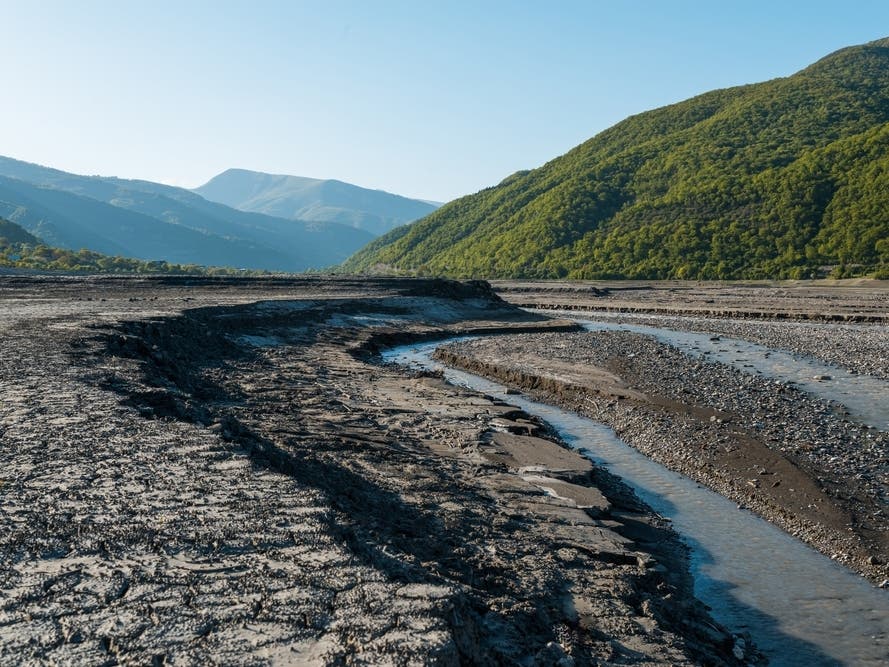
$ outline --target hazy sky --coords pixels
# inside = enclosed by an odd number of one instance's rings
[[[788,75],[837,48],[889,36],[889,2],[682,1],[532,2],[439,1],[187,2],[0,0],[2,99],[0,103],[0,154],[80,173],[144,178],[193,188],[229,166],[341,180],[412,196],[445,201],[493,184],[516,170],[536,167],[631,114],[681,100],[707,90]]]

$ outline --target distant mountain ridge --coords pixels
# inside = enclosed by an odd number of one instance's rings
[[[632,116],[537,169],[513,174],[497,185],[451,202],[422,220],[375,240],[342,265],[345,271],[413,272],[461,277],[704,279],[809,277],[832,269],[834,276],[874,274],[889,277],[889,38],[842,49],[789,77],[706,93],[679,103]]]
[[[193,191],[211,201],[218,202],[237,209],[280,217],[322,222],[333,222],[365,230],[376,236],[383,234],[398,226],[414,221],[436,210],[437,205],[427,201],[412,199],[379,190],[372,190],[336,180],[326,180],[287,175],[270,174],[242,169],[228,169]]]
[[[105,254],[86,249],[72,250],[53,246],[27,232],[17,224],[0,218],[0,274],[5,275],[57,273],[68,274],[72,273],[101,274],[111,273],[120,274],[167,274],[213,276],[241,276],[260,274],[264,272],[249,272],[229,267],[213,267],[190,264],[181,265],[160,260],[149,261]]]
[[[0,156],[0,215],[18,224],[51,245],[74,250],[85,248],[103,253],[147,260],[162,260],[175,263],[295,272],[326,267],[340,262],[374,237],[370,233],[335,223],[288,220],[262,214],[245,212],[207,200],[188,190],[146,181],[78,175]]]

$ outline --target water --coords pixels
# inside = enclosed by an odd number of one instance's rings
[[[748,373],[757,372],[768,378],[793,383],[800,389],[820,398],[840,404],[848,410],[851,417],[876,429],[889,430],[889,381],[858,374],[808,358],[777,350],[739,339],[720,337],[711,341],[712,334],[688,332],[658,327],[594,320],[578,319],[585,329],[592,331],[628,331],[651,336],[682,351],[691,356],[732,366]],[[829,380],[818,380],[819,377],[829,377]],[[572,319],[577,319],[575,313],[571,313]]]
[[[660,466],[619,440],[608,427],[572,413],[514,395],[506,395],[504,386],[480,377],[440,365],[429,357],[438,343],[397,347],[384,355],[387,360],[418,367],[443,370],[447,380],[502,399],[551,423],[568,443],[624,480],[657,512],[670,520],[692,549],[692,564],[696,595],[713,609],[713,616],[735,632],[748,631],[774,665],[889,665],[889,595],[753,514],[737,509],[735,504],[679,474]]]

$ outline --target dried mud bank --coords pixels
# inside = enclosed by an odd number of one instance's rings
[[[592,310],[602,312],[740,318],[755,320],[852,322],[889,323],[889,281],[867,280],[852,281],[738,282],[629,281],[564,282],[530,281],[493,281],[493,286],[504,299],[519,307],[579,311]]]
[[[375,351],[387,343],[485,331],[567,329],[506,306],[482,284],[410,280],[328,280],[51,279],[0,279],[0,662],[7,664],[586,664],[742,664],[758,658],[750,646],[717,626],[691,594],[686,553],[674,534],[618,481],[560,445],[543,425],[511,406],[429,376],[377,365]]]
[[[889,578],[889,434],[848,421],[834,406],[788,386],[717,363],[708,363],[688,356],[647,336],[626,332],[601,332],[509,336],[451,344],[436,351],[439,361],[499,380],[530,393],[536,398],[563,406],[611,426],[620,438],[657,461],[704,484],[752,510],[879,585]]]

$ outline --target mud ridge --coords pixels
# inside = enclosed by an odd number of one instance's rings
[[[695,308],[644,306],[640,307],[592,305],[585,303],[559,303],[548,300],[544,303],[538,302],[514,302],[519,308],[559,311],[576,311],[612,313],[670,315],[691,316],[717,318],[804,321],[850,323],[889,323],[889,316],[880,314],[834,313],[763,311],[745,309],[743,310],[714,308],[709,309]]]

